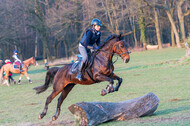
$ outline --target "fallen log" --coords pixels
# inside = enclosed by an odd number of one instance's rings
[[[158,97],[154,94],[153,93],[149,93],[145,95],[140,97],[129,100],[124,101],[120,102],[113,102],[115,103],[107,102],[85,102],[77,103],[72,105],[68,108],[73,115],[74,113],[75,119],[75,124],[77,125],[84,126],[91,125],[95,125],[112,120],[122,120],[122,121],[131,119],[145,116],[149,116],[153,114],[156,110],[158,106],[159,102],[159,101]]]
[[[159,46],[157,45],[148,45],[146,46],[147,50],[154,50],[159,49]]]

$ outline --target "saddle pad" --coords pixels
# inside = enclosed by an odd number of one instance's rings
[[[19,66],[18,66],[14,64],[13,65],[13,69],[19,69]]]

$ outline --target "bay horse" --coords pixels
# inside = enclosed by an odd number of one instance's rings
[[[115,53],[117,54],[123,59],[124,63],[128,63],[130,59],[129,52],[126,46],[126,42],[122,40],[121,41],[121,36],[114,34],[110,36],[109,36],[105,42],[102,45],[98,51],[96,51],[94,57],[92,66],[89,68],[92,72],[92,76],[86,71],[87,70],[83,71],[83,79],[84,80],[80,81],[76,78],[77,73],[75,74],[70,74],[70,70],[72,66],[72,64],[68,64],[63,67],[59,68],[53,68],[49,69],[46,75],[45,84],[41,86],[33,88],[35,89],[37,94],[38,94],[46,90],[49,86],[50,81],[53,79],[53,90],[52,92],[47,98],[43,112],[40,114],[38,118],[41,119],[46,115],[48,108],[49,103],[60,93],[61,93],[60,97],[58,98],[57,109],[55,114],[52,118],[52,121],[56,120],[58,117],[60,113],[62,103],[67,96],[68,94],[76,84],[86,85],[90,85],[96,83],[98,83],[104,81],[108,81],[109,83],[107,89],[103,91],[103,96],[107,93],[113,92],[118,90],[122,82],[122,78],[113,73],[114,68],[112,60],[113,56]],[[118,80],[118,83],[117,83],[115,88],[113,87],[114,81],[114,80]]]
[[[18,83],[19,84],[21,83],[21,79],[23,75],[25,75],[29,81],[29,83],[33,84],[32,83],[32,80],[31,82],[30,78],[27,73],[28,69],[28,68],[32,63],[35,67],[37,63],[36,62],[35,58],[33,57],[32,57],[24,61],[23,62],[23,66],[22,70],[23,70],[21,73],[19,69],[15,69],[13,68],[13,64],[6,64],[2,66],[0,72],[0,77],[2,81],[3,72],[5,72],[4,80],[3,84],[7,84],[8,87],[9,85],[9,83],[7,79],[9,74],[9,72],[16,73],[16,74],[20,74],[20,77]]]

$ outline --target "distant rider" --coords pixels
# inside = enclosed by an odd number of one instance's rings
[[[82,70],[83,64],[84,64],[88,57],[87,53],[87,49],[94,50],[98,50],[100,47],[100,39],[101,35],[100,28],[102,25],[100,20],[95,18],[95,20],[94,18],[91,22],[91,28],[88,29],[83,36],[83,37],[79,44],[79,51],[82,56],[82,63],[81,61],[80,69],[77,76],[76,77],[80,82],[82,79]],[[97,46],[94,46],[95,42]]]
[[[14,50],[13,54],[14,53],[12,57],[13,57],[15,63],[18,62],[19,62],[19,66],[20,72],[23,72],[22,67],[22,61],[19,59],[17,53],[18,55],[18,51],[17,50]]]

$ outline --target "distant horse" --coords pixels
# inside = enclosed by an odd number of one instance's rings
[[[1,59],[0,62],[0,70],[2,65],[3,65],[3,61]]]
[[[41,86],[33,88],[35,89],[37,94],[38,94],[46,90],[49,86],[50,81],[54,78],[53,83],[53,90],[51,94],[47,99],[45,105],[43,112],[39,115],[39,119],[41,119],[46,115],[48,108],[49,103],[61,92],[61,94],[58,100],[57,109],[55,114],[52,118],[53,121],[57,119],[60,113],[61,105],[64,100],[67,96],[68,94],[76,84],[86,85],[90,85],[96,83],[98,83],[103,81],[107,81],[110,83],[109,84],[106,90],[103,90],[102,95],[104,95],[111,92],[118,91],[119,88],[122,82],[122,78],[119,77],[113,73],[114,68],[112,60],[112,58],[115,53],[119,55],[123,60],[126,63],[128,63],[130,58],[128,49],[127,49],[125,41],[121,40],[121,36],[119,36],[114,34],[110,36],[109,36],[106,41],[105,41],[97,52],[95,52],[93,62],[90,68],[85,68],[85,71],[83,71],[83,79],[84,80],[80,81],[76,78],[77,73],[73,74],[70,73],[71,68],[73,64],[68,64],[61,68],[54,68],[49,69],[46,75],[46,77],[45,84]],[[115,88],[113,87],[114,81],[114,80],[118,80],[118,83],[117,83]],[[90,70],[92,74],[89,74],[89,71],[86,70]]]
[[[0,77],[2,81],[3,72],[5,72],[4,80],[3,84],[7,84],[8,87],[9,85],[9,83],[7,79],[9,74],[9,72],[15,73],[17,74],[21,74],[19,79],[18,84],[20,84],[22,76],[25,75],[29,81],[29,83],[33,84],[32,83],[32,82],[29,77],[27,73],[28,69],[28,66],[29,68],[30,64],[34,64],[32,65],[36,66],[36,61],[34,57],[32,57],[24,61],[23,62],[23,66],[22,70],[23,70],[21,73],[19,69],[14,69],[13,64],[6,64],[2,66],[0,72]]]

